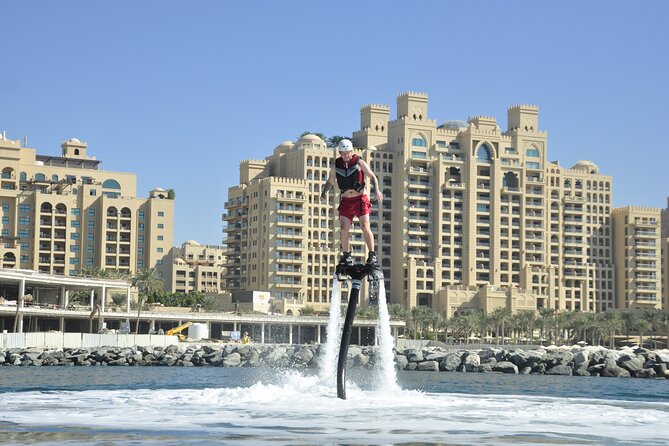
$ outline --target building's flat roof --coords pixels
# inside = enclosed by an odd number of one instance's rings
[[[127,289],[132,285],[124,281],[98,278],[65,276],[43,273],[34,270],[18,269],[6,269],[0,268],[0,282],[5,282],[9,281],[14,282],[26,280],[26,283],[41,285],[54,285],[85,288],[103,288],[101,287]]]
[[[91,169],[98,170],[98,167],[101,162],[100,160],[91,159],[58,157],[43,155],[36,155],[36,160],[44,163],[44,165],[60,167]]]

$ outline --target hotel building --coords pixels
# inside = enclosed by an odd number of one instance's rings
[[[222,246],[202,245],[195,241],[188,240],[179,247],[174,247],[170,249],[164,262],[166,273],[164,277],[165,291],[188,293],[192,291],[199,291],[205,293],[219,293],[223,291],[222,282],[224,271],[224,255]]]
[[[616,307],[621,308],[662,308],[662,286],[661,211],[657,208],[630,207],[615,208],[612,212],[614,236],[614,259],[616,267]]]
[[[502,305],[514,311],[546,307],[562,310],[603,311],[632,301],[616,290],[616,261],[611,202],[611,177],[601,173],[594,163],[583,160],[567,169],[548,157],[548,134],[540,128],[538,107],[519,104],[508,109],[506,130],[502,130],[494,117],[474,116],[465,121],[452,120],[439,123],[428,114],[428,96],[420,93],[404,93],[397,98],[395,119],[391,119],[388,105],[366,105],[360,111],[360,129],[352,133],[353,144],[378,177],[385,198],[381,206],[374,202],[371,223],[390,301],[412,307],[419,305],[435,308],[446,317],[470,308],[489,312]],[[321,205],[318,196],[337,152],[316,136],[307,134],[297,142],[282,142],[267,159],[242,161],[239,184],[230,188],[224,216],[227,252],[226,286],[231,290],[265,290],[280,298],[299,299],[319,310],[327,310],[332,275],[339,256],[336,203],[332,195]],[[353,255],[363,262],[365,245],[359,232],[352,233]],[[660,292],[644,294],[647,304],[658,305]],[[661,277],[660,261],[654,265],[643,273]]]
[[[159,188],[150,191],[148,198],[136,198],[136,174],[104,171],[99,168],[100,162],[87,154],[87,144],[73,137],[61,144],[61,156],[38,155],[34,149],[0,135],[0,167],[2,175],[0,187],[0,203],[2,210],[0,256],[2,268],[17,268],[34,270],[45,273],[75,276],[85,267],[120,270],[132,274],[143,268],[158,267],[161,271],[163,258],[172,246],[174,202],[169,192]]]

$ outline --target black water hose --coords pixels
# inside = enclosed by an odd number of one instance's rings
[[[353,325],[361,284],[361,279],[353,279],[351,288],[346,316],[342,334],[338,360],[337,373],[337,396],[341,399],[346,399],[346,369],[349,343]]]

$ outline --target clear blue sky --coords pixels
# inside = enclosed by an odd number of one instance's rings
[[[494,115],[505,130],[507,107],[524,102],[540,106],[540,127],[549,132],[549,158],[569,167],[580,159],[592,159],[606,175],[613,175],[613,206],[632,205],[666,207],[669,194],[669,147],[665,137],[669,124],[668,1],[423,1],[412,2],[368,1],[111,1],[0,1],[0,6],[0,128],[12,139],[24,139],[41,154],[60,155],[60,143],[73,136],[89,143],[89,154],[98,158],[105,170],[135,172],[138,176],[138,196],[145,197],[154,186],[176,189],[175,246],[190,238],[209,245],[221,243],[221,218],[228,187],[237,183],[239,160],[266,157],[279,142],[296,139],[305,129],[330,135],[351,133],[359,127],[359,107],[371,103],[389,104],[394,118],[396,95],[410,90],[429,94],[429,115],[438,122],[478,115]]]

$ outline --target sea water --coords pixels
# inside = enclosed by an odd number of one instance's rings
[[[348,372],[347,401],[336,398],[336,385],[322,383],[317,371],[292,371],[264,369],[201,367],[0,367],[0,444],[77,445],[304,445],[321,444],[378,445],[436,444],[451,445],[669,445],[669,380],[429,372],[398,372],[396,389],[379,389],[370,371],[355,369]]]
[[[0,443],[22,445],[311,445],[315,444],[378,445],[669,445],[669,380],[662,380],[431,372],[396,372],[385,289],[380,283],[378,335],[380,361],[373,370],[351,369],[347,375],[347,400],[337,399],[335,377],[342,322],[339,281],[334,282],[327,336],[318,370],[293,371],[261,368],[171,367],[0,367]]]

